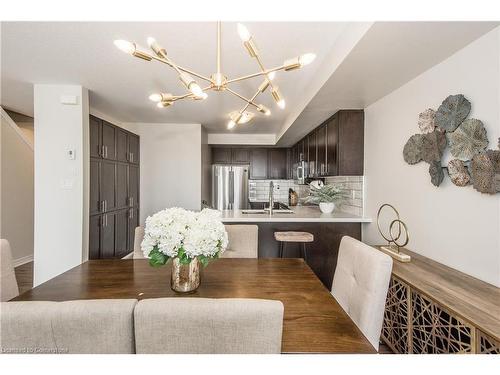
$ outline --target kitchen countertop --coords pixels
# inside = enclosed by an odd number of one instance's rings
[[[255,213],[245,214],[240,210],[225,210],[221,211],[222,215],[221,219],[223,223],[238,222],[320,222],[331,222],[354,223],[367,223],[372,222],[372,218],[362,217],[335,210],[332,214],[325,214],[320,211],[319,207],[315,206],[294,206],[289,208],[295,213],[273,213],[272,216],[267,213],[263,214]]]

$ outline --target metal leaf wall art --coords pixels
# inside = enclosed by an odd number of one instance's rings
[[[455,157],[464,160],[471,160],[473,156],[485,150],[488,144],[487,132],[482,122],[476,119],[467,119],[452,133],[449,136],[451,154]]]
[[[446,98],[442,103],[438,109],[435,120],[437,126],[443,130],[448,132],[452,132],[463,122],[470,112],[471,108],[471,103],[461,94],[457,95],[451,95]]]
[[[488,145],[487,132],[482,122],[477,119],[466,119],[471,110],[471,103],[461,94],[447,96],[436,112],[431,107],[419,114],[418,124],[421,134],[413,134],[403,147],[403,155],[405,162],[411,165],[424,161],[429,164],[429,174],[433,185],[440,186],[444,179],[443,169],[447,169],[451,181],[457,186],[461,187],[472,184],[475,189],[483,193],[494,194],[500,192],[500,137],[498,141],[498,150],[486,150]],[[450,153],[455,158],[449,161],[447,167],[441,167],[442,158],[448,143],[450,144]]]
[[[468,170],[464,165],[463,161],[458,159],[454,159],[449,161],[448,166],[448,173],[453,184],[460,186],[465,186],[469,184],[470,180],[470,176]]]
[[[436,115],[436,111],[430,108],[428,109],[427,109],[423,112],[419,114],[419,116],[418,125],[421,132],[425,134],[433,132],[436,127],[436,120],[435,122]]]

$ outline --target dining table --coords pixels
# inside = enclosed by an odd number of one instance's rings
[[[201,284],[195,292],[188,294],[180,294],[173,291],[170,287],[171,266],[151,267],[146,259],[121,259],[89,260],[55,277],[16,297],[13,301],[60,301],[90,299],[139,299],[170,297],[211,298],[249,298],[279,300],[284,304],[282,343],[282,353],[377,353],[374,348],[352,320],[304,261],[298,258],[262,258],[258,259],[226,258],[211,262],[201,273]]]

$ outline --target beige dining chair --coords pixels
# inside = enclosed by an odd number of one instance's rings
[[[225,225],[226,231],[228,235],[228,247],[221,257],[224,258],[258,258],[258,225],[240,225],[236,224],[234,225]]]
[[[135,229],[134,234],[134,243],[133,252],[123,257],[122,259],[143,259],[145,258],[144,254],[141,249],[141,244],[144,238],[144,227],[138,225]]]
[[[331,293],[344,310],[351,318],[373,346],[378,351],[387,294],[392,268],[392,258],[376,249],[348,236],[344,236],[341,240],[336,270],[334,275]]]
[[[0,280],[1,284],[0,289],[0,301],[7,301],[19,295],[19,291],[14,268],[12,260],[12,255],[11,248],[9,242],[5,239],[0,239]]]
[[[84,354],[131,354],[135,353],[133,325],[133,312],[138,300],[132,299],[103,299],[99,300],[83,300],[59,302],[37,301],[11,302],[2,302],[0,307],[2,316],[0,321],[1,335],[1,353],[29,353],[52,354],[61,353]]]
[[[210,354],[276,354],[281,352],[281,345],[284,307],[281,301],[252,299],[218,299],[196,298],[161,298],[141,300],[137,305],[134,314],[136,353],[195,354],[201,353]]]

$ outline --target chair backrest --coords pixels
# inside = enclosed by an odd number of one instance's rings
[[[194,298],[162,298],[141,300],[136,307],[134,314],[136,353],[160,353],[195,354],[202,353],[215,354],[236,353],[240,354],[253,353],[281,353],[281,346],[284,305],[279,301],[251,299],[216,299]]]
[[[5,239],[0,239],[0,301],[7,301],[19,295],[19,291],[12,260],[12,254],[9,242]]]
[[[378,350],[388,289],[392,268],[392,258],[376,249],[350,237],[344,236],[341,241],[338,259],[331,291],[334,297],[363,333],[374,347]]]
[[[144,238],[144,227],[140,226],[139,226],[135,228],[134,239],[134,244],[133,259],[144,259],[145,257],[143,252],[141,249],[141,244]]]
[[[88,354],[101,353],[106,354],[119,353],[130,354],[134,353],[133,310],[138,300],[132,299],[120,300],[86,300],[59,302],[33,301],[17,302],[2,302],[0,306],[1,312],[1,340],[0,345],[3,353],[37,353],[44,354],[65,353]]]
[[[224,225],[228,234],[228,247],[222,255],[222,258],[258,258],[258,225],[236,225]]]

